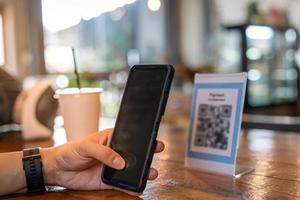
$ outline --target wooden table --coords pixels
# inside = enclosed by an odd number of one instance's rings
[[[166,150],[162,153],[154,158],[153,164],[159,171],[160,175],[155,181],[149,182],[144,193],[140,198],[147,199],[203,199],[207,200],[214,199],[295,199],[300,198],[300,135],[295,133],[266,131],[267,130],[243,130],[238,155],[238,163],[250,166],[255,169],[251,172],[244,175],[237,179],[231,177],[201,172],[185,168],[183,164],[186,144],[186,129],[167,125],[163,125],[160,129],[158,137],[166,142]],[[63,190],[58,192],[49,192],[44,194],[38,195],[17,194],[1,197],[5,199],[65,199],[83,200],[87,199],[140,199],[115,191],[91,191],[87,192]],[[14,151],[31,146],[50,146],[54,144],[52,140],[29,142],[21,142],[20,133],[8,133],[0,135],[0,152]]]

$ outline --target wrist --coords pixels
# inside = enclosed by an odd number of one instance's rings
[[[55,185],[56,183],[56,167],[55,152],[55,148],[53,147],[49,147],[51,148],[42,148],[40,151],[42,161],[43,169],[43,173],[44,181],[45,185]]]

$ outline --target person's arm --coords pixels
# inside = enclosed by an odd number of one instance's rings
[[[133,195],[139,195],[139,194],[123,190],[104,184],[101,180],[101,173],[104,164],[116,169],[123,169],[125,165],[125,162],[121,156],[110,148],[106,146],[108,140],[112,132],[112,128],[98,133],[93,134],[83,139],[65,144],[57,147],[43,148],[40,150],[43,167],[43,174],[45,185],[57,185],[76,190],[90,190],[115,189],[123,191]],[[22,159],[22,152],[13,152],[11,153],[4,153],[0,154],[0,181],[1,179],[0,195],[8,194],[25,190],[26,186],[25,174],[23,170]],[[152,180],[156,178],[158,174],[157,170],[152,168],[149,174],[149,180]],[[156,153],[161,152],[164,148],[164,144],[161,142],[157,142]]]
[[[23,155],[21,151],[17,151],[19,152],[1,153],[0,156],[0,181],[1,179],[0,195],[17,192],[20,191],[25,190],[26,186],[25,173],[24,175],[22,160],[22,155]]]

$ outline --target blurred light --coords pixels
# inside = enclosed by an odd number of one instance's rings
[[[147,5],[149,10],[153,12],[155,12],[159,10],[161,6],[161,1],[159,0],[148,0]]]
[[[73,64],[71,48],[69,46],[53,45],[48,45],[45,49],[45,58],[47,65],[46,67],[49,72],[67,73],[68,72],[73,70]],[[66,59],[66,58],[70,58],[71,59]]]
[[[125,71],[121,71],[117,73],[113,73],[109,76],[109,80],[116,85],[120,85],[121,86],[125,84],[128,76],[128,73]]]
[[[298,74],[296,69],[288,69],[286,72],[286,78],[289,80],[293,80],[297,79],[297,76]]]
[[[221,50],[221,53],[222,59],[226,60],[230,62],[238,62],[239,58],[240,58],[240,54],[236,51],[228,48],[225,48]]]
[[[136,49],[130,49],[127,54],[127,61],[129,66],[133,66],[133,65],[141,63],[140,62],[140,55],[138,50]]]
[[[59,75],[58,77],[57,75],[55,82],[59,89],[60,88],[66,88],[69,84],[69,78],[68,80],[67,76],[63,75]]]
[[[293,61],[295,56],[295,53],[293,49],[290,49],[286,51],[285,56],[288,61]]]
[[[273,29],[269,27],[259,26],[249,26],[246,30],[246,34],[248,38],[253,39],[260,39],[264,40],[271,39],[273,37],[274,33]]]
[[[24,90],[32,88],[33,86],[37,84],[38,80],[39,79],[37,79],[33,76],[30,76],[26,77],[23,81],[22,85],[23,89],[26,89]]]
[[[286,42],[287,41],[291,43],[295,42],[297,37],[297,34],[295,30],[293,29],[288,29],[285,33]]]
[[[135,2],[135,0],[108,0],[110,1],[102,0],[42,0],[43,23],[46,29],[51,32],[55,32],[66,29],[70,27],[74,26],[80,23],[81,19],[89,20],[102,14],[108,12],[112,11],[125,5],[130,4]]]
[[[252,81],[256,81],[260,79],[261,77],[261,72],[259,70],[255,69],[252,69],[248,71],[248,79]]]
[[[247,58],[251,60],[257,60],[261,58],[262,56],[262,55],[261,51],[257,48],[249,48],[246,53]]]
[[[63,127],[64,121],[62,116],[57,116],[54,120],[54,131],[53,136],[54,146],[56,146],[66,143],[67,141],[66,133],[64,128]]]
[[[287,71],[284,69],[274,69],[274,72],[272,74],[272,78],[276,80],[286,80],[286,75]]]

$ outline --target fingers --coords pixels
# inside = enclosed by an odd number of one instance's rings
[[[100,144],[107,145],[109,142],[112,135],[112,133],[114,129],[110,128],[108,129],[106,129],[92,134],[87,137],[86,139],[92,141],[96,142]]]
[[[99,144],[108,145],[110,142],[112,135],[114,129],[110,128],[111,129],[106,129],[102,131],[96,133],[91,136],[92,139],[97,138],[97,140]],[[165,146],[163,142],[158,140],[157,139],[156,150],[155,148],[155,153],[159,153],[163,151],[165,148]]]
[[[158,176],[158,171],[156,169],[152,168],[151,168],[149,172],[148,179],[149,180],[153,180],[157,178]]]
[[[98,140],[99,144],[101,144],[105,145],[109,144],[110,141],[109,141],[111,137],[113,130],[114,129],[108,129],[104,130],[100,132],[97,133],[99,138],[99,142]],[[100,134],[100,138],[99,136]]]
[[[113,129],[111,129],[111,133],[110,131],[107,135],[107,143],[104,145],[109,146],[110,145],[113,133]]]
[[[157,141],[155,152],[155,153],[159,153],[163,151],[165,147],[164,143],[161,141]]]
[[[123,169],[125,166],[125,162],[123,158],[116,152],[114,151],[110,148],[106,146],[96,143],[92,141],[86,140],[87,141],[83,141],[78,144],[79,151],[77,152],[82,156],[87,157],[91,157],[96,159],[103,163],[105,163],[104,164],[116,169]]]
[[[83,150],[84,154],[84,156],[91,157],[92,157],[98,160],[111,167],[118,169],[123,169],[125,166],[125,162],[123,158],[116,152],[114,151],[110,148],[103,145],[106,145],[109,141],[112,135],[113,129],[107,129],[100,132],[93,134],[90,138],[92,139],[85,141],[87,142],[82,142],[82,143],[86,145],[80,145]],[[159,153],[163,151],[165,147],[164,143],[161,141],[157,141],[155,152],[155,153]],[[155,170],[151,170],[149,174],[149,179],[152,180],[156,178],[157,176],[157,171]],[[96,137],[97,143],[94,142]],[[84,143],[90,143],[87,145]]]

